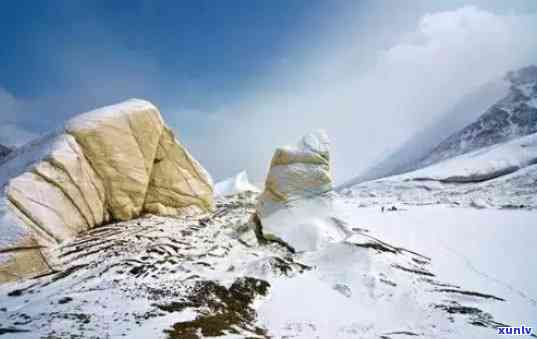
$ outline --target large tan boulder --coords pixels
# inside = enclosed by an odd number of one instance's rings
[[[144,209],[148,212],[159,214],[194,214],[214,208],[213,191],[213,184],[209,175],[206,171],[175,138],[170,128],[164,127],[153,163],[153,168],[144,203]],[[170,172],[176,174],[171,176]]]
[[[79,115],[68,121],[64,128],[20,148],[0,165],[0,282],[46,270],[49,266],[46,249],[76,235],[80,232],[113,221],[129,220],[145,213],[167,215],[190,215],[212,210],[214,206],[212,180],[203,168],[175,138],[172,131],[165,125],[157,108],[147,101],[133,99]]]
[[[259,197],[256,211],[260,218],[264,218],[289,202],[301,198],[314,196],[329,191],[332,187],[332,181],[330,172],[329,139],[324,131],[315,131],[304,136],[295,147],[288,146],[276,149],[271,162],[269,171],[266,179],[264,192]]]

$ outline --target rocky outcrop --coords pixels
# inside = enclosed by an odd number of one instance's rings
[[[212,180],[201,166],[175,138],[171,130],[165,125],[157,108],[147,101],[133,99],[79,115],[67,122],[63,129],[24,146],[0,166],[0,183],[3,193],[0,199],[4,201],[0,208],[0,253],[12,253],[0,258],[0,281],[12,276],[40,271],[45,268],[45,262],[26,272],[28,267],[22,269],[12,263],[23,259],[21,254],[49,247],[72,237],[81,232],[111,221],[129,220],[145,213],[165,215],[190,215],[214,209]],[[40,258],[46,262],[46,254]]]
[[[332,187],[332,181],[330,172],[329,153],[329,139],[324,131],[314,131],[303,137],[295,147],[286,147],[278,148],[274,153],[266,180],[264,192],[260,196],[258,200],[257,213],[261,219],[288,202],[299,198],[312,196],[329,191]]]
[[[0,162],[1,160],[1,159],[8,155],[11,151],[11,149],[7,147],[0,144]]]

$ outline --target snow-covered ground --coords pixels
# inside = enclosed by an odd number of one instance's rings
[[[381,201],[368,207],[360,207],[360,198],[329,194],[323,197],[294,203],[284,215],[263,223],[268,230],[286,243],[258,243],[250,220],[256,194],[245,193],[220,199],[214,215],[178,219],[153,216],[97,228],[55,250],[61,265],[56,273],[28,281],[0,286],[0,332],[11,338],[68,338],[72,337],[93,338],[192,338],[215,337],[238,338],[404,338],[408,336],[427,338],[492,338],[497,325],[535,326],[537,311],[535,274],[536,211],[464,208],[441,204],[432,206],[407,205],[395,211],[380,212]]]
[[[257,247],[254,234],[246,226],[254,205],[252,196],[247,194],[240,197],[236,196],[219,202],[217,211],[212,215],[193,218],[169,218],[150,216],[131,221],[102,226],[87,232],[55,249],[57,259],[61,263],[53,273],[23,282],[10,283],[0,286],[0,335],[4,334],[9,338],[114,338],[118,337],[139,338],[188,338],[189,328],[173,328],[174,324],[196,320],[203,322],[205,318],[212,319],[203,312],[228,312],[225,317],[213,321],[206,331],[230,331],[235,327],[242,333],[256,333],[249,327],[253,320],[251,305],[258,295],[263,296],[263,290],[259,288],[260,281],[253,279],[241,279],[249,272],[263,272],[264,266],[274,256],[283,257],[287,251],[276,246]],[[281,259],[280,266],[292,271],[294,266],[291,259]]]
[[[410,248],[433,259],[430,268],[441,281],[462,285],[466,288],[492,294],[507,300],[506,302],[483,305],[483,309],[488,311],[503,321],[512,324],[523,323],[535,326],[537,311],[537,283],[535,273],[537,262],[535,243],[537,232],[535,221],[537,217],[537,211],[464,208],[455,208],[442,205],[435,206],[408,206],[401,210],[380,212],[379,208],[359,208],[357,212],[348,207],[348,222],[370,229],[372,235],[406,248]]]
[[[537,259],[527,259],[535,254],[533,242],[537,237],[535,225],[536,212],[489,209],[453,208],[445,205],[429,206],[408,206],[404,209],[382,212],[379,207],[361,208],[358,200],[331,197],[329,215],[326,201],[295,206],[287,214],[300,217],[302,227],[309,227],[311,232],[300,239],[288,218],[281,217],[273,222],[281,226],[270,230],[291,245],[306,246],[311,250],[298,254],[299,261],[316,268],[290,280],[275,281],[271,296],[258,311],[260,319],[277,337],[318,338],[395,338],[413,335],[428,338],[489,338],[495,334],[494,327],[503,324],[534,326],[537,313],[537,291],[534,270],[537,265]],[[303,240],[323,238],[319,234],[341,235],[324,238],[325,242]],[[485,330],[481,325],[490,326]]]

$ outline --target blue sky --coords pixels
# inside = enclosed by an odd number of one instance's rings
[[[301,50],[313,46],[329,7],[315,1],[142,1],[24,1],[4,2],[0,17],[3,47],[0,52],[0,63],[5,66],[0,81],[3,88],[19,99],[74,94],[77,102],[63,105],[57,112],[50,113],[39,124],[54,124],[58,118],[70,114],[67,109],[87,109],[124,97],[141,96],[155,101],[164,108],[170,102],[181,102],[185,107],[202,111],[223,102],[234,100],[246,89],[270,75],[270,70],[285,61],[290,49]],[[127,87],[120,81],[114,89],[93,94],[95,83],[111,81],[128,77],[133,80]],[[77,92],[84,92],[84,87],[90,87],[88,98],[81,100]],[[23,119],[22,124],[34,124]]]
[[[319,19],[319,5],[312,1],[242,1],[226,2],[204,1],[30,1],[17,1],[2,10],[0,27],[3,33],[3,45],[0,60],[3,64],[10,66],[3,75],[4,86],[17,96],[28,96],[39,95],[52,88],[76,85],[63,77],[63,53],[68,53],[70,49],[87,49],[89,58],[104,56],[99,60],[81,58],[72,62],[81,67],[90,61],[105,70],[109,66],[124,68],[138,63],[130,59],[123,64],[121,57],[140,57],[140,64],[145,61],[154,63],[153,75],[180,86],[186,83],[201,90],[208,90],[226,85],[231,93],[234,87],[244,86],[255,77],[257,70],[269,67],[285,54],[284,50],[292,33],[314,26]],[[315,32],[310,30],[312,41]],[[313,43],[302,39],[304,44]],[[106,57],[116,57],[110,61]]]
[[[19,1],[2,1],[0,15],[0,31],[2,35],[0,89],[0,142],[17,143],[20,136],[43,133],[74,114],[132,97],[139,97],[153,101],[184,142],[218,180],[246,167],[257,180],[262,177],[273,149],[282,143],[291,142],[311,128],[325,128],[334,139],[338,172],[344,178],[356,173],[380,157],[450,106],[468,90],[501,74],[511,68],[522,66],[535,58],[533,16],[537,11],[537,1],[395,1],[316,1],[312,0],[230,1]],[[430,53],[438,52],[436,41],[461,51],[432,65]],[[433,95],[420,99],[420,105],[411,105],[417,93],[423,93],[422,85],[437,93],[449,83],[451,88],[441,99]],[[403,121],[397,129],[382,127],[386,121]],[[416,88],[401,88],[398,83],[409,84],[409,75]],[[425,64],[410,75],[400,71]],[[477,67],[470,60],[488,59]],[[458,79],[451,79],[449,74],[466,74]],[[462,71],[466,68],[475,70],[471,76]],[[369,147],[357,147],[369,140]],[[377,105],[378,101],[398,103]],[[376,136],[363,137],[373,130]],[[15,128],[28,133],[16,133]]]

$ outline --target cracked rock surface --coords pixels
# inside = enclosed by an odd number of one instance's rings
[[[48,248],[74,237],[81,232],[114,221],[123,221],[138,217],[144,213],[163,215],[191,215],[212,210],[214,206],[212,180],[203,168],[177,140],[171,130],[165,125],[157,108],[147,101],[133,99],[76,116],[67,122],[63,128],[30,143],[12,152],[0,165],[0,187],[2,191],[0,207],[0,249],[3,253],[0,257],[0,282],[49,270]]]

